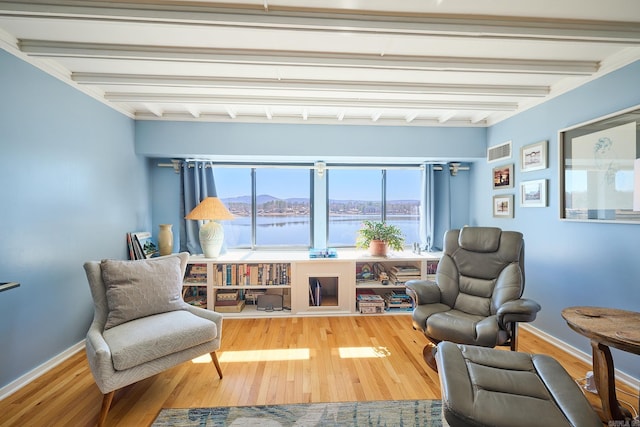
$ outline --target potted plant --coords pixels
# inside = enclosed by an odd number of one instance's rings
[[[386,256],[387,248],[399,251],[404,250],[404,236],[398,227],[381,221],[375,221],[365,220],[358,232],[356,243],[356,247],[366,249],[368,248],[371,255],[376,256]]]

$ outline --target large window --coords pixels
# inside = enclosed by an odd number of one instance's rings
[[[256,235],[255,242],[256,246],[310,246],[311,232],[310,173],[308,169],[263,169],[255,169],[256,183]]]
[[[421,172],[417,169],[375,169],[356,168],[352,169],[333,169],[328,172],[328,246],[354,246],[357,231],[364,219],[383,220],[396,225],[402,230],[408,245],[419,241],[419,216]]]
[[[310,173],[306,168],[295,169],[283,167],[273,168],[260,168],[216,167],[214,173],[218,195],[232,213],[236,215],[236,219],[222,222],[225,229],[225,242],[228,248],[238,248],[298,246],[309,247],[311,242]]]
[[[405,238],[405,243],[410,246],[415,242],[420,242],[419,236],[420,214],[421,171],[415,169],[409,170],[402,170],[395,169],[386,171],[385,216],[386,222],[396,225],[403,231]]]
[[[225,166],[213,167],[218,195],[237,219],[222,222],[225,229],[225,243],[228,248],[278,248],[291,247],[306,248],[312,245],[312,215],[311,167],[290,166],[256,167]],[[407,246],[419,241],[421,171],[415,167],[400,168],[396,167],[387,168],[361,167],[331,167],[326,176],[328,200],[326,218],[327,245],[335,247],[351,247],[355,245],[356,234],[364,219],[381,220],[397,225],[404,233]]]
[[[253,227],[252,214],[252,172],[251,168],[236,168],[214,167],[214,175],[216,183],[216,188],[218,196],[236,218],[232,220],[221,222],[225,231],[225,244],[230,248],[250,248],[252,245],[252,231]]]

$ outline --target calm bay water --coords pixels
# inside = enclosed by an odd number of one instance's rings
[[[308,217],[293,216],[289,217],[261,216],[257,218],[257,246],[276,246],[280,245],[297,246],[308,246],[310,242],[310,221]],[[332,216],[329,220],[329,246],[354,246],[357,232],[364,219],[376,219],[375,217],[358,215],[359,216]],[[232,221],[222,222],[225,229],[225,241],[228,247],[242,246],[247,247],[251,241],[250,217],[238,217]],[[402,216],[390,217],[386,220],[396,225],[404,232],[406,245],[419,241],[418,217]]]

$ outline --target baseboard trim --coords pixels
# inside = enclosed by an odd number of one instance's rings
[[[520,323],[519,327],[543,339],[559,349],[584,362],[590,365],[592,364],[592,356],[589,354],[572,346],[545,332],[529,324]],[[634,389],[640,389],[640,379],[634,377],[622,371],[615,369],[615,379]]]
[[[0,389],[0,400],[2,400],[14,393],[31,382],[78,352],[83,350],[85,347],[85,340],[82,341],[74,345],[38,366]]]

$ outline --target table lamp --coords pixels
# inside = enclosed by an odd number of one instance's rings
[[[230,213],[219,198],[215,197],[207,197],[199,203],[185,218],[189,220],[207,220],[209,221],[200,226],[199,237],[201,247],[206,258],[218,258],[224,238],[224,231],[223,226],[215,221],[234,219],[234,215]]]

